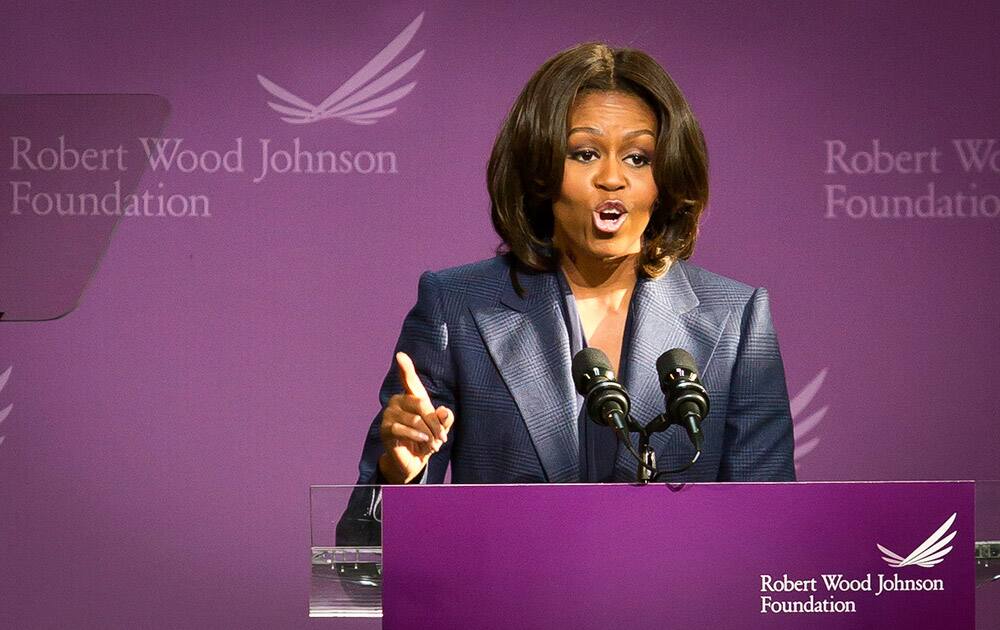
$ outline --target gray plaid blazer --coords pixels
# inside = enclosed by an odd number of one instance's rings
[[[409,353],[434,404],[452,408],[457,418],[444,448],[432,457],[421,481],[441,484],[450,462],[453,483],[579,482],[578,400],[570,373],[570,343],[562,311],[560,285],[554,273],[517,273],[524,297],[513,289],[508,258],[500,257],[421,276],[417,302],[405,319],[396,349]],[[705,439],[702,457],[691,469],[668,478],[673,481],[794,481],[793,434],[783,367],[764,289],[755,289],[679,260],[659,279],[639,279],[632,301],[631,330],[622,382],[632,397],[632,416],[643,424],[664,411],[664,400],[654,365],[662,352],[680,346],[691,353],[701,368],[701,378],[710,395],[711,411],[703,423]],[[682,429],[675,426],[651,439],[660,469],[680,467],[692,458],[694,449]],[[359,468],[359,484],[378,483],[377,462],[382,450],[379,434],[381,412],[374,420],[367,435]],[[615,466],[615,480],[634,481],[636,463],[620,445]],[[380,389],[382,408],[391,395],[403,390],[393,363]]]

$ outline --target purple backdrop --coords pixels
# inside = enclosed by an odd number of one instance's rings
[[[163,135],[200,154],[243,149],[242,172],[149,170],[139,189],[208,200],[208,216],[124,217],[77,311],[56,322],[0,324],[0,540],[1,626],[136,626],[153,620],[166,626],[295,627],[306,622],[309,483],[352,483],[364,431],[377,406],[376,393],[420,272],[487,257],[494,247],[484,183],[485,162],[500,121],[531,72],[554,52],[584,40],[643,48],[663,63],[687,95],[706,132],[711,157],[712,197],[693,262],[769,290],[795,407],[801,479],[997,479],[998,465],[987,444],[996,414],[997,286],[1000,174],[998,119],[1000,46],[994,32],[1000,9],[988,2],[949,7],[858,3],[676,4],[562,2],[491,8],[432,2],[337,4],[263,3],[226,7],[178,1],[152,8],[112,2],[99,7],[62,2],[5,5],[0,23],[4,93],[154,93],[169,99],[172,111]],[[305,124],[288,124],[267,102],[318,105],[422,15],[392,66],[425,53],[391,89],[417,82],[383,119],[341,115]],[[351,173],[261,173],[262,149],[291,151],[347,151]],[[11,212],[10,173],[5,171],[0,212]]]

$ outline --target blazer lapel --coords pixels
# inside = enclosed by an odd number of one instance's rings
[[[723,333],[727,317],[726,313],[698,309],[699,302],[684,271],[684,262],[674,262],[666,274],[657,279],[640,279],[637,284],[630,309],[631,329],[624,369],[623,382],[632,399],[631,416],[641,424],[645,424],[664,411],[663,395],[660,389],[656,369],[656,361],[663,352],[680,347],[691,353],[703,374],[707,371],[714,351]],[[616,463],[618,478],[634,478],[636,463],[623,447],[619,447]],[[670,442],[677,436],[676,432],[672,432]]]
[[[570,345],[562,312],[557,278],[552,273],[518,274],[526,293],[524,298],[519,297],[511,286],[507,286],[500,304],[473,309],[473,316],[490,354],[510,392],[525,423],[549,482],[571,482],[579,480],[579,437],[577,427],[576,395],[570,371]]]

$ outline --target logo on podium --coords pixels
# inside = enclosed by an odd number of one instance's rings
[[[898,568],[912,565],[928,568],[935,566],[943,560],[951,551],[953,547],[947,546],[958,533],[954,530],[946,534],[953,524],[957,514],[953,513],[939,528],[908,555],[904,558],[883,546],[878,544],[875,546],[885,555],[881,558],[891,567]]]

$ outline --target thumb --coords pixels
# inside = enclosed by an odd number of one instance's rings
[[[433,413],[434,409],[429,396],[418,376],[414,365],[410,357],[405,352],[398,352],[395,357],[399,371],[400,379],[406,392],[421,399],[421,415],[425,415],[429,413]]]
[[[445,431],[449,430],[455,421],[455,416],[451,409],[440,405],[436,410],[437,417]]]

